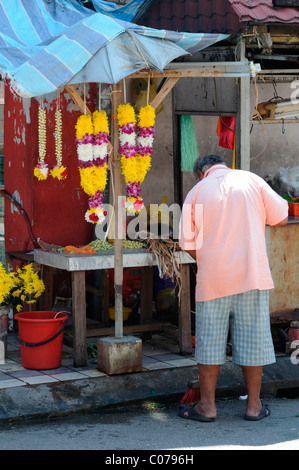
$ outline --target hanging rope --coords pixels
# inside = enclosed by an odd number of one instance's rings
[[[135,45],[139,53],[143,59],[146,64],[146,68],[149,69],[150,69],[150,67],[147,61],[141,51],[136,41],[135,40],[134,36],[132,34],[129,30],[126,30],[126,34],[127,32],[128,34],[131,38]]]
[[[101,110],[101,83],[99,83],[98,90],[98,106],[100,112]]]
[[[124,77],[123,82],[123,88],[124,100],[124,104],[128,103],[127,102],[126,86],[126,82]]]
[[[256,77],[254,77],[255,92],[256,96],[255,105],[255,112],[251,113],[250,118],[253,119],[258,118],[258,119],[262,126],[263,131],[266,137],[266,144],[262,151],[256,156],[251,158],[251,160],[257,159],[259,157],[263,154],[267,147],[269,142],[269,138],[267,133],[265,129],[265,126],[264,121],[260,113],[257,108],[258,104],[258,98],[259,94],[258,89]]]
[[[148,75],[148,79],[147,94],[147,105],[149,105],[150,89],[150,75]]]
[[[84,92],[83,90],[84,98],[84,115],[86,115],[86,83],[84,83]]]

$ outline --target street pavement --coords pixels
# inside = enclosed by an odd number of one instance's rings
[[[193,364],[188,366],[184,365],[186,359],[178,354],[172,355],[164,351],[165,354],[156,355],[155,358],[163,356],[163,362],[156,361],[152,352],[152,359],[156,362],[147,364],[142,372],[110,376],[105,374],[84,376],[78,372],[74,381],[69,374],[69,379],[61,380],[56,379],[48,383],[27,384],[25,379],[21,386],[12,386],[0,389],[0,423],[37,419],[55,418],[81,412],[95,412],[111,407],[127,405],[148,400],[162,400],[166,403],[170,401],[178,402],[186,392],[188,382],[197,378],[197,368],[193,359],[189,358],[187,364]],[[281,392],[299,389],[299,364],[292,363],[290,355],[282,355],[277,357],[277,363],[264,367],[262,393],[274,397],[284,394]],[[217,386],[217,398],[221,399],[246,395],[241,369],[229,360],[222,366]],[[181,360],[181,367],[174,366]],[[148,361],[151,356],[144,356]],[[173,360],[174,355],[178,361]],[[20,372],[16,370],[15,375]]]
[[[57,419],[34,422],[20,421],[7,424],[0,424],[0,450],[69,450],[100,451],[95,454],[88,454],[96,459],[97,464],[117,462],[131,463],[131,467],[144,468],[145,462],[157,466],[163,464],[172,466],[176,459],[179,464],[202,464],[201,450],[299,450],[299,400],[268,397],[264,397],[271,410],[271,416],[258,422],[247,422],[243,418],[247,402],[237,399],[217,399],[218,416],[214,423],[202,423],[178,418],[176,403],[171,403],[164,399],[159,400],[151,399],[132,405],[126,404],[122,406],[105,408],[82,414],[74,414]],[[17,452],[14,459],[19,457]]]

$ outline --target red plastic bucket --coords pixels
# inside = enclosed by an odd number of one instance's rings
[[[24,312],[16,314],[14,318],[18,321],[19,331],[19,337],[21,353],[21,360],[24,368],[33,369],[53,369],[59,367],[61,363],[63,340],[63,331],[67,322],[68,316],[65,312],[39,311],[34,311],[30,312]]]

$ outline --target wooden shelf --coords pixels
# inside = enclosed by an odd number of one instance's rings
[[[299,123],[299,119],[278,119],[276,120],[262,120],[264,121],[256,120],[252,120],[251,119],[250,124],[280,124],[295,123]]]

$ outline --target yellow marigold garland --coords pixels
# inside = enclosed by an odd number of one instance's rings
[[[153,107],[149,105],[141,108],[139,114],[137,122],[137,127],[138,131],[136,136],[136,121],[134,108],[129,104],[120,104],[117,109],[117,118],[119,130],[119,151],[121,155],[121,162],[122,170],[127,188],[127,196],[125,204],[127,211],[131,214],[138,213],[144,205],[143,200],[140,196],[140,186],[151,166],[152,147],[154,139],[155,111]]]
[[[107,214],[103,207],[102,198],[102,192],[106,189],[108,168],[107,159],[109,127],[108,118],[105,111],[96,111],[91,115],[81,115],[78,119],[76,125],[76,130],[77,150],[79,162],[80,183],[83,190],[89,197],[89,208],[85,215],[85,220],[91,223],[103,223]]]

